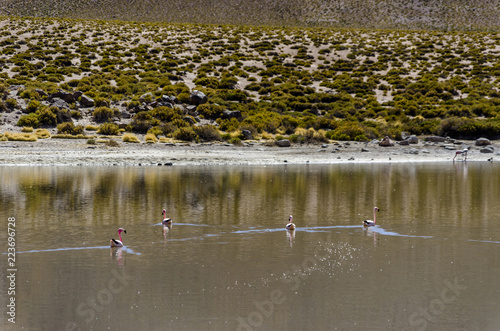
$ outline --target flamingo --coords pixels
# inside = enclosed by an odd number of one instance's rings
[[[374,215],[373,220],[367,220],[363,221],[363,225],[366,226],[375,226],[376,224],[376,212],[380,211],[378,207],[374,207]]]
[[[126,230],[122,228],[119,228],[118,230],[119,240],[111,239],[110,243],[110,247],[123,247],[122,237],[121,234],[122,232],[126,233]]]
[[[162,213],[163,217],[163,219],[162,224],[165,225],[171,225],[172,221],[171,218],[167,218],[166,215],[166,209],[163,209]]]
[[[292,223],[292,217],[290,214],[289,218],[289,222],[286,226],[286,229],[289,230],[295,230],[295,225],[296,224]]]
[[[467,161],[467,158],[468,148],[466,148],[462,150],[456,151],[455,155],[453,159],[454,162],[455,160],[455,159],[458,155],[462,155],[464,156],[464,160]]]

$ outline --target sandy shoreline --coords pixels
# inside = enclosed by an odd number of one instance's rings
[[[294,145],[282,148],[265,144],[260,142],[247,143],[242,146],[237,146],[221,143],[189,144],[185,143],[173,144],[144,144],[120,143],[118,147],[110,147],[104,144],[88,145],[85,140],[50,139],[36,142],[21,142],[9,141],[0,143],[0,166],[23,165],[60,165],[65,166],[88,165],[125,165],[130,166],[165,165],[262,165],[291,164],[328,164],[369,162],[452,162],[456,150],[460,150],[465,146],[470,146],[468,161],[488,161],[492,158],[500,160],[500,142],[492,142],[495,153],[481,153],[479,147],[474,146],[474,142],[467,141],[460,144],[419,142],[415,145],[404,146],[382,147],[375,143],[343,142],[318,145]],[[462,160],[460,155],[456,160]]]

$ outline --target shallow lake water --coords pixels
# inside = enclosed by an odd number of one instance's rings
[[[376,164],[184,167],[0,167],[0,228],[1,256],[0,303],[4,311],[0,317],[2,330],[496,330],[500,327],[500,163],[457,162],[424,164]],[[7,258],[8,219],[13,217],[16,225],[15,297],[16,303],[16,324],[8,323],[7,306],[10,300]],[[110,238],[116,238],[119,226],[126,229],[123,248],[109,248]],[[373,218],[373,206],[379,207],[377,226],[365,229],[361,221]],[[174,221],[170,230],[161,225],[163,207]],[[297,228],[293,233],[284,229],[290,214]]]

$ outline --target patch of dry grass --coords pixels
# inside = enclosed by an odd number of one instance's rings
[[[51,136],[50,132],[46,129],[38,129],[35,131],[35,135],[40,139],[47,139],[51,137]]]
[[[32,142],[37,141],[37,136],[33,134],[27,133],[16,133],[6,132],[5,135],[6,139],[10,141],[21,141]]]
[[[147,135],[146,133],[145,139],[146,143],[156,143],[158,142],[158,138],[153,134],[152,133],[148,133]]]
[[[139,138],[135,135],[130,133],[127,133],[123,135],[122,140],[123,142],[134,143],[140,143],[140,142]]]

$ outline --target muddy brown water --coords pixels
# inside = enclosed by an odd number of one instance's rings
[[[498,330],[500,326],[500,281],[500,163],[457,162],[453,163],[429,163],[253,166],[119,167],[0,167],[1,233],[0,303],[2,307],[1,324],[4,330],[384,330]],[[11,283],[8,261],[8,220],[15,218],[15,295],[8,294]],[[126,228],[123,248],[109,248],[109,238],[117,238],[118,227]],[[373,218],[373,206],[379,207],[377,226],[365,229],[361,221]],[[163,207],[173,220],[172,228],[162,228],[161,221]],[[9,323],[8,304],[15,297],[15,324]],[[284,229],[290,214],[298,228],[292,233]]]

